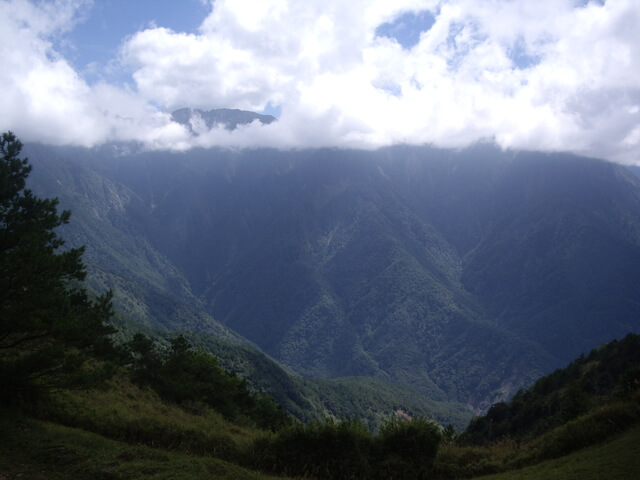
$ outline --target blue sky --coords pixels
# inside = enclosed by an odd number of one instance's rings
[[[430,30],[435,21],[434,13],[427,11],[410,11],[402,14],[391,21],[383,23],[376,28],[375,34],[379,37],[384,37],[396,40],[399,43],[406,49],[410,49],[419,43],[421,33]]]
[[[6,101],[0,113],[0,130],[13,130],[24,140],[92,146],[111,141],[134,141],[149,149],[186,149],[197,146],[302,148],[324,146],[371,149],[394,144],[428,144],[457,148],[479,140],[492,140],[503,148],[568,151],[628,163],[640,163],[640,4],[637,0],[350,0],[179,0],[0,0],[0,53],[3,59],[0,83]],[[171,120],[171,111],[184,106],[202,109],[236,108],[276,114],[280,121],[267,126],[251,125],[233,132],[215,127],[196,136]]]
[[[178,32],[196,33],[201,22],[211,10],[211,6],[199,0],[100,0],[85,5],[78,14],[80,18],[72,31],[58,39],[57,48],[79,72],[84,72],[89,81],[97,81],[100,76],[111,76],[114,81],[127,82],[131,81],[130,77],[119,69],[108,68],[110,63],[117,59],[120,46],[127,37],[141,30],[155,26],[162,26]]]

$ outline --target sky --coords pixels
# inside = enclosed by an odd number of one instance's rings
[[[3,101],[0,110],[0,131],[12,130],[21,140],[92,147],[110,141],[134,141],[149,149],[185,150],[196,146],[301,148],[330,147],[371,149],[396,144],[429,144],[450,149],[480,141],[492,141],[506,149],[566,151],[628,164],[640,164],[640,1],[634,0],[249,0],[0,0],[0,87]],[[196,136],[171,119],[171,112],[184,106],[197,109],[234,108],[272,114],[280,120],[269,125],[253,124],[229,131],[217,126]]]

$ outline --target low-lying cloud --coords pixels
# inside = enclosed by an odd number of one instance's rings
[[[11,129],[25,140],[90,145],[112,140],[136,140],[151,148],[185,149],[195,146],[302,148],[324,146],[367,148],[403,143],[459,147],[480,139],[492,139],[504,148],[571,151],[625,163],[640,163],[640,3],[634,0],[582,1],[492,1],[462,0],[440,1],[330,0],[298,2],[291,0],[216,0],[196,33],[175,32],[160,25],[141,30],[122,40],[118,67],[131,73],[131,85],[89,84],[55,48],[56,41],[66,37],[87,12],[87,1],[74,0],[35,3],[24,0],[4,0],[0,20],[0,50],[3,60],[0,81],[5,100],[0,116],[0,130]],[[228,107],[262,112],[268,105],[281,107],[280,121],[269,125],[249,124],[231,132],[218,127],[196,137],[171,120],[170,111],[184,106],[205,109]],[[410,12],[430,20],[413,45],[403,45],[391,36],[375,35],[380,25],[394,23]]]

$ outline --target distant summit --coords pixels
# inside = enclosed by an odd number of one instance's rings
[[[269,124],[277,120],[273,115],[264,115],[253,112],[236,109],[217,109],[206,111],[198,109],[187,108],[183,108],[173,112],[172,115],[173,120],[188,127],[192,133],[197,135],[204,130],[208,130],[217,125],[222,125],[229,130],[234,130],[240,125],[249,124],[258,119],[262,124]]]

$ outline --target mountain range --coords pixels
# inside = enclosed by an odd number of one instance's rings
[[[329,149],[297,150],[255,149],[251,150],[197,149],[186,152],[151,152],[116,143],[90,149],[30,144],[24,149],[34,167],[29,184],[39,195],[60,197],[61,207],[72,209],[72,220],[62,234],[69,246],[87,245],[88,284],[97,291],[113,288],[117,309],[134,320],[151,327],[192,332],[219,337],[266,354],[297,374],[314,378],[371,377],[409,389],[436,401],[462,402],[477,413],[599,344],[640,330],[640,179],[624,166],[566,154],[503,151],[490,144],[478,144],[462,150],[399,146],[370,151]]]

